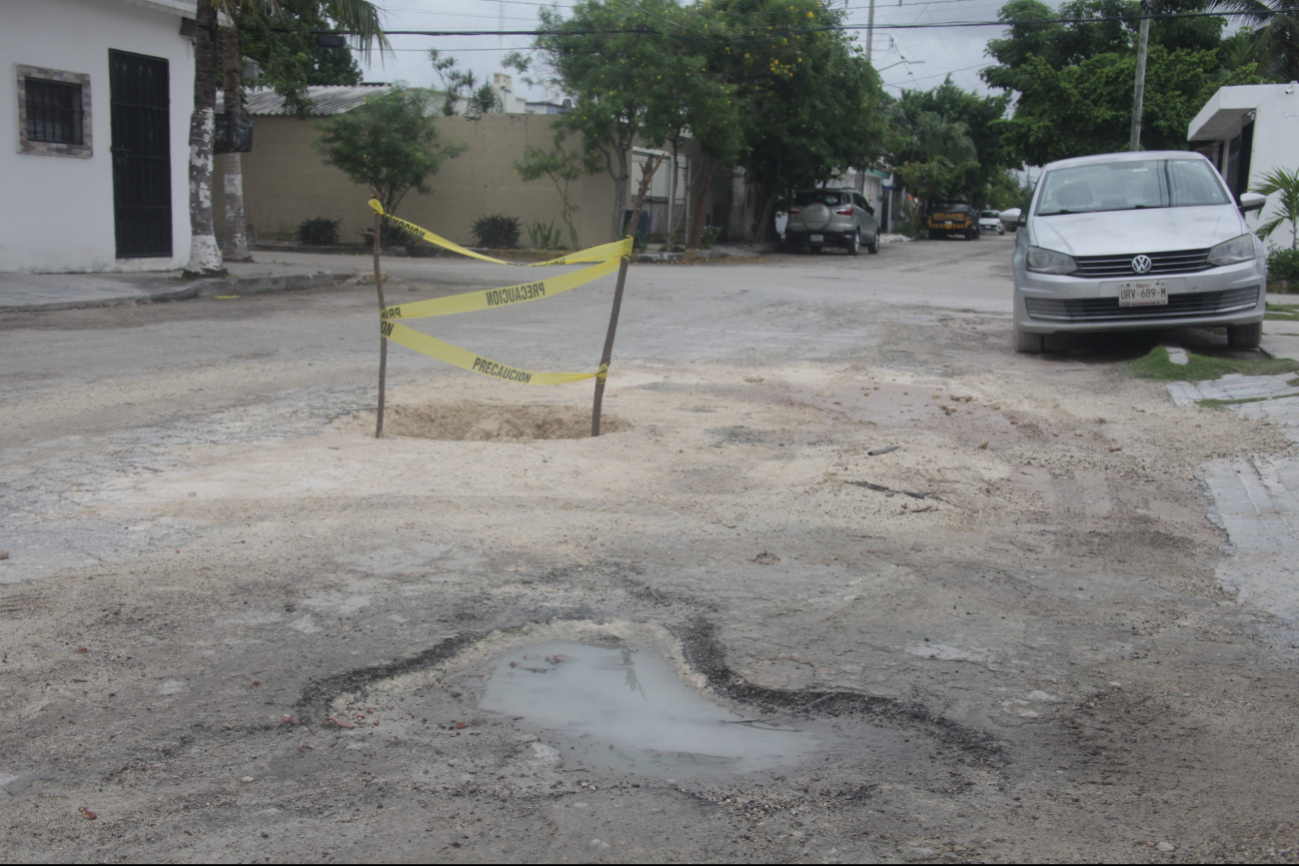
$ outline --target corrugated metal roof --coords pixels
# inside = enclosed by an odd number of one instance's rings
[[[382,94],[393,89],[393,85],[344,85],[340,86],[314,86],[307,88],[307,93],[313,104],[312,114],[318,116],[334,115],[344,113],[362,105],[367,97]],[[290,113],[285,110],[284,99],[271,88],[260,87],[247,89],[244,110],[248,115],[284,115]]]

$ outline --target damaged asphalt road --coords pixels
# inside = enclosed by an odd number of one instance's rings
[[[1291,432],[1263,418],[1171,403],[1163,386],[1129,378],[1120,361],[1147,351],[1142,337],[1036,359],[1011,353],[1006,239],[971,244],[895,244],[876,257],[787,257],[760,264],[633,267],[605,408],[607,436],[584,440],[589,389],[506,387],[400,351],[390,356],[389,438],[373,441],[373,298],[363,286],[300,295],[26,315],[0,323],[0,545],[11,553],[0,565],[0,861],[1069,861],[1296,860],[1296,629],[1289,617],[1238,598],[1224,579],[1236,555],[1205,480],[1237,460],[1293,457]],[[598,353],[609,286],[487,316],[447,319],[429,332],[508,362],[565,370]],[[604,673],[617,689],[709,737],[740,744],[788,737],[790,756],[753,770],[734,757],[675,752],[601,726]],[[571,720],[492,709],[511,676],[544,679]],[[432,260],[406,264],[391,292],[429,293],[416,267],[449,269],[466,286],[495,278]],[[661,658],[691,693],[674,706],[649,676]],[[557,642],[577,643],[593,656],[556,661]],[[590,661],[598,673],[573,678],[563,666]]]

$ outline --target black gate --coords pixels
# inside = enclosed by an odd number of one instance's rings
[[[172,221],[168,60],[115,50],[109,50],[116,251],[117,258],[168,257],[172,255]]]

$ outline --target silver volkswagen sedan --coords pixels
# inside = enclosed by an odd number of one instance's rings
[[[1028,209],[1021,216],[1013,261],[1015,349],[1020,352],[1042,352],[1045,334],[1195,326],[1226,326],[1230,347],[1257,348],[1265,309],[1265,248],[1247,226],[1243,213],[1263,207],[1265,196],[1243,193],[1239,206],[1212,163],[1200,154],[1175,150],[1097,155],[1059,161],[1045,166]]]

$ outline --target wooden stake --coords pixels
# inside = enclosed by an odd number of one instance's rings
[[[592,422],[592,437],[598,437],[600,433],[602,402],[608,368],[611,361],[612,351],[629,262],[629,257],[623,257],[621,261],[607,336],[601,359],[601,375],[597,377],[594,399]],[[666,158],[660,155],[657,159],[650,157],[642,165],[642,177],[629,228],[633,238],[638,228],[639,220],[653,175]]]
[[[594,398],[592,422],[592,437],[598,437],[600,433],[602,402],[608,367],[611,361],[612,352],[629,262],[629,257],[623,257],[620,265],[611,314],[611,318],[601,359],[601,375],[597,377]]]
[[[378,392],[378,403],[376,429],[376,439],[382,438],[385,409],[385,387],[388,340],[381,332]],[[381,226],[382,217],[377,211],[375,215],[373,255],[375,283],[381,315],[386,306],[383,291],[380,252]]]

